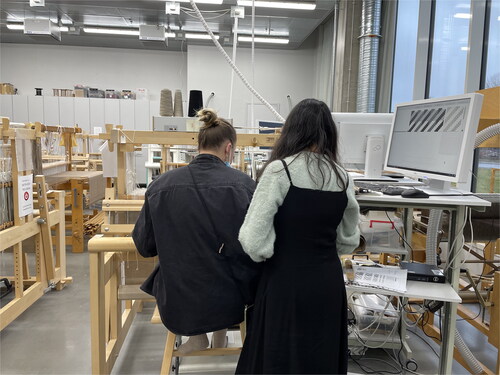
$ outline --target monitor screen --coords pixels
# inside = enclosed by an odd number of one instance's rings
[[[472,154],[482,101],[482,94],[466,94],[458,96],[443,98],[423,100],[402,104],[396,106],[389,145],[386,157],[386,169],[392,170],[416,177],[427,177],[444,181],[463,182],[471,168]]]
[[[384,140],[384,150],[386,146],[389,138],[393,118],[393,114],[383,113],[332,113],[333,119],[337,128],[339,141],[339,155],[341,163],[347,166],[358,165],[362,170],[365,163],[367,143],[368,136],[382,136]]]

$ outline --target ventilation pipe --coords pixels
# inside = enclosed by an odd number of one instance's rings
[[[361,34],[359,38],[360,42],[359,67],[357,99],[357,112],[371,113],[375,112],[376,99],[377,71],[378,60],[381,23],[381,0],[363,0],[362,7]]]

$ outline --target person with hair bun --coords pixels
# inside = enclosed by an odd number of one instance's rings
[[[179,347],[180,352],[186,353],[207,348],[209,344],[206,333],[213,332],[212,347],[225,347],[227,343],[226,332],[228,328],[243,321],[245,305],[251,304],[253,300],[252,286],[256,281],[259,268],[243,251],[237,237],[255,188],[255,182],[244,173],[229,167],[232,161],[237,138],[235,130],[231,124],[218,116],[213,109],[202,109],[197,114],[202,124],[198,136],[199,155],[187,166],[166,172],[151,183],[145,195],[145,202],[132,234],[137,249],[144,258],[158,256],[159,264],[141,287],[146,292],[155,296],[162,321],[171,332],[189,337],[188,341]]]

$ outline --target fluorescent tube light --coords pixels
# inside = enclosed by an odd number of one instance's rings
[[[211,39],[210,35],[206,34],[198,33],[186,33],[185,36],[188,39],[198,39],[207,40]],[[216,37],[214,38],[219,39],[219,36],[217,35],[214,36]]]
[[[255,37],[254,39],[256,43],[261,43],[282,44],[287,44],[289,43],[289,39],[281,38],[277,38],[259,37]],[[237,41],[244,42],[250,42],[252,41],[252,37],[248,36],[239,36]]]
[[[219,5],[223,3],[223,0],[195,0],[195,3],[198,4],[214,4]],[[188,3],[191,1],[189,0],[171,0],[171,1],[183,3]]]
[[[22,24],[8,24],[6,25],[8,29],[13,30],[24,30],[24,25]]]
[[[13,30],[24,30],[24,25],[22,24],[6,24],[7,28]],[[59,29],[59,31],[64,32],[68,32],[69,30],[70,29],[66,26],[60,26]]]
[[[104,34],[123,35],[130,35],[139,36],[139,30],[137,29],[131,29],[109,28],[102,28],[84,27],[83,30],[86,33]]]
[[[312,10],[316,8],[316,3],[292,2],[288,1],[280,2],[262,1],[258,0],[255,3],[255,7],[277,8],[286,9]],[[238,0],[238,6],[252,6],[252,0]]]
[[[175,38],[175,33],[170,32],[166,32],[165,35],[166,38]]]
[[[463,51],[468,51],[469,49],[470,48],[464,46],[460,48],[462,52]]]
[[[471,18],[471,14],[469,13],[456,13],[455,15],[454,13],[454,18],[465,19],[469,19]]]

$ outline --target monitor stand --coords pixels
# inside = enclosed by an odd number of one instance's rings
[[[427,185],[423,187],[418,188],[431,196],[435,195],[438,196],[458,196],[467,194],[468,192],[457,189],[451,188],[451,182],[444,181],[433,179],[427,179]]]

